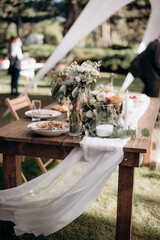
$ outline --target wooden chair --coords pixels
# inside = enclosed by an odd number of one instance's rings
[[[19,120],[19,117],[17,113],[17,110],[24,109],[22,108],[29,107],[27,108],[32,109],[32,104],[27,94],[24,94],[24,95],[17,98],[13,99],[6,98],[5,101],[5,102],[11,113],[14,119],[15,120]],[[50,159],[44,163],[42,162],[41,158],[37,157],[35,157],[35,159],[42,172],[42,173],[46,173],[47,171],[46,167],[53,161],[54,161],[54,159]]]

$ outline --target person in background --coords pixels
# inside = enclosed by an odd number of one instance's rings
[[[18,80],[20,72],[20,63],[23,57],[21,46],[22,46],[22,43],[19,37],[15,36],[11,36],[11,37],[9,41],[8,50],[8,55],[10,62],[9,70],[8,72],[11,76],[11,95],[16,96],[18,96]]]
[[[160,34],[157,39],[150,43],[145,50],[136,57],[132,62],[129,68],[129,72],[135,77],[139,77],[141,79],[145,86],[143,90],[143,93],[151,97],[158,97],[160,93]]]

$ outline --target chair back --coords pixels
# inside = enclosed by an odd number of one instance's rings
[[[5,99],[5,103],[9,109],[12,115],[15,120],[19,120],[19,117],[16,111],[24,108],[27,107],[30,109],[32,109],[32,104],[27,94],[23,94],[25,95],[18,97],[14,99],[5,98],[7,99]]]

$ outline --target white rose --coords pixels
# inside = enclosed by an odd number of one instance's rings
[[[92,91],[89,93],[93,96],[98,94],[99,92],[96,90]]]
[[[106,97],[109,98],[115,95],[114,94],[113,92],[108,92],[107,94],[106,92]]]
[[[76,82],[80,82],[81,80],[82,79],[78,76],[75,77]]]
[[[96,102],[96,100],[93,96],[89,99],[89,103],[92,105],[94,105]]]
[[[99,76],[99,72],[97,70],[93,69],[92,69],[91,73],[93,74],[91,75],[98,76]]]
[[[77,69],[77,71],[83,73],[85,69],[84,68],[83,66],[78,66]]]
[[[103,92],[101,92],[97,94],[97,100],[100,101],[105,101],[106,97],[106,94]]]
[[[85,69],[86,72],[91,72],[91,70],[90,66],[86,66]]]

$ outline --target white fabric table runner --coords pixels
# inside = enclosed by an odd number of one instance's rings
[[[70,154],[54,169],[22,185],[15,188],[0,191],[0,220],[11,221],[15,223],[15,227],[14,227],[16,235],[20,235],[26,233],[32,233],[36,236],[41,234],[48,235],[57,231],[71,222],[85,211],[94,201],[116,168],[123,159],[123,147],[129,139],[102,139],[98,138],[84,137],[80,144],[82,148],[74,148]],[[138,103],[130,112],[129,118],[130,124],[134,122],[133,126],[135,127],[139,119],[145,112],[149,104],[150,100],[147,96],[143,95],[143,100]]]

